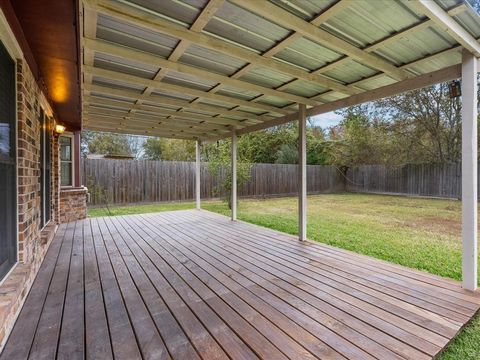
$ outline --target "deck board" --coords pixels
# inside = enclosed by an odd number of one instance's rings
[[[152,214],[88,219],[60,226],[38,274],[0,359],[209,359],[416,359],[434,358],[480,308],[480,295],[462,289],[457,282],[318,243],[309,242],[301,243],[289,235],[242,222],[232,222],[226,217],[204,211],[187,210]]]

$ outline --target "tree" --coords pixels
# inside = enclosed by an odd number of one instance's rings
[[[299,155],[298,147],[290,144],[283,144],[277,152],[276,156],[276,160],[275,163],[280,164],[296,164],[298,163]]]
[[[85,132],[81,135],[85,145],[83,146],[84,152],[88,151],[88,153],[95,154],[109,154],[120,155],[135,156],[134,149],[132,149],[132,143],[127,135],[97,132]]]
[[[231,141],[227,140],[223,140],[213,144],[208,144],[203,147],[202,151],[202,155],[205,161],[207,161],[210,173],[218,178],[223,178],[222,182],[221,182],[214,191],[226,201],[230,209],[232,205],[231,200],[232,179],[231,162]],[[237,155],[237,186],[240,187],[250,179],[251,173],[251,162],[238,152]],[[237,145],[237,150],[239,150],[238,143]]]
[[[450,98],[447,82],[426,88],[409,92],[381,100],[376,103],[377,108],[387,117],[393,119],[396,125],[396,135],[402,140],[405,151],[409,151],[408,155],[405,160],[409,162],[451,162],[460,160],[461,150],[461,98]]]
[[[164,146],[163,143],[163,139],[157,138],[147,138],[143,145],[143,157],[147,160],[161,160],[162,158],[162,151]]]
[[[184,161],[195,161],[195,141],[191,140],[156,138],[148,138],[143,144],[143,157],[148,160]]]

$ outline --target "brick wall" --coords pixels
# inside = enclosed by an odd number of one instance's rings
[[[40,91],[27,65],[23,61],[19,60],[17,64],[17,110],[18,124],[17,122],[18,136],[17,144],[18,148],[18,207],[19,219],[18,223],[19,241],[19,261],[28,263],[35,261],[35,257],[38,249],[40,224],[40,163],[40,128],[38,108],[38,100],[40,96]]]
[[[81,187],[77,188],[73,188],[61,189],[60,194],[60,212],[59,223],[65,223],[77,220],[84,219],[87,217],[87,195],[88,191],[86,187]]]
[[[41,95],[41,91],[32,73],[24,60],[17,60],[17,127],[18,135],[17,142],[18,194],[18,257],[19,263],[0,285],[0,349],[13,325],[14,321],[29,290],[56,230],[56,223],[60,219],[59,208],[60,197],[59,188],[59,152],[58,139],[52,135],[51,152],[52,157],[51,170],[51,223],[41,232],[40,153],[40,139],[41,131],[39,102]]]

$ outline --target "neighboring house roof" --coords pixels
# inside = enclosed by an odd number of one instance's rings
[[[134,156],[117,154],[88,154],[87,157],[89,159],[134,159]]]

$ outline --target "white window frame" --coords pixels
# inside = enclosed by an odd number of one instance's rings
[[[60,155],[59,153],[60,160],[59,158],[60,164],[60,188],[64,188],[66,189],[75,187],[75,157],[74,153],[75,145],[75,137],[73,133],[69,133],[65,132],[59,136],[59,149]],[[66,162],[61,160],[61,150],[60,137],[66,137],[70,138],[71,142],[71,185],[62,185],[61,172],[61,168],[62,162]]]
[[[20,46],[15,37],[1,8],[0,9],[0,39],[14,61],[16,69],[18,63],[18,59],[23,59],[23,53]],[[19,262],[20,255],[19,244],[19,216],[20,215],[18,198],[15,205],[17,207],[15,216],[16,220],[16,261],[8,273],[2,278],[0,278],[0,286],[3,285],[4,281],[9,278],[11,274],[16,268]],[[16,127],[15,134],[15,163],[16,161],[15,170],[16,177],[15,182],[17,194],[19,189],[18,181],[19,177],[18,166],[18,108],[16,105],[15,116]],[[17,89],[17,74],[15,74],[15,89]],[[18,90],[15,94],[16,103],[18,103]]]

